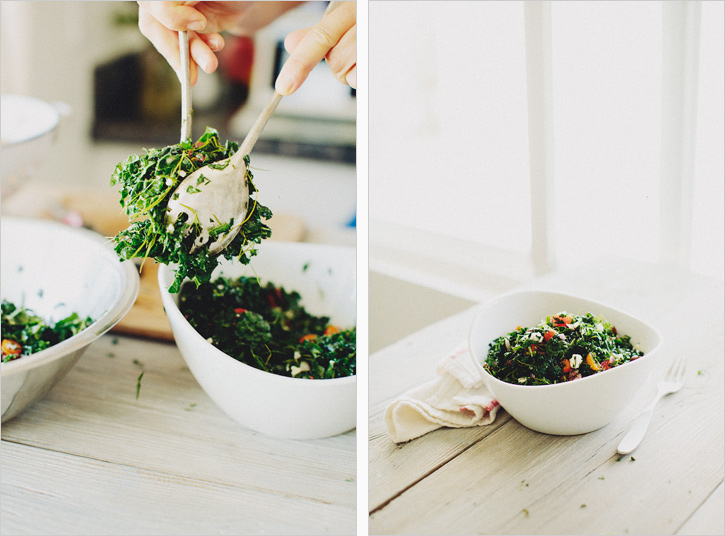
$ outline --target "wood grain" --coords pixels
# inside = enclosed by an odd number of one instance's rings
[[[2,534],[242,534],[262,532],[272,534],[353,534],[356,528],[356,482],[355,431],[328,439],[301,441],[279,439],[248,430],[227,417],[200,389],[174,345],[123,336],[106,335],[91,346],[71,372],[42,400],[15,419],[3,424]],[[137,379],[142,371],[141,389],[136,400]]]

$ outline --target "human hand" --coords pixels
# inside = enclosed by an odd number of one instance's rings
[[[190,58],[190,72],[192,85],[196,83],[199,66],[205,73],[213,73],[218,67],[218,60],[215,53],[223,49],[225,42],[220,32],[227,31],[235,35],[250,35],[276,18],[286,11],[295,7],[302,2],[253,2],[145,1],[139,1],[139,30],[144,34],[178,74],[180,67],[180,57],[178,31],[187,31],[189,36]]]
[[[344,1],[326,13],[316,26],[291,32],[285,39],[285,48],[291,54],[281,69],[275,84],[276,91],[283,95],[291,95],[300,87],[314,67],[325,57],[332,74],[341,82],[356,89],[356,1]]]

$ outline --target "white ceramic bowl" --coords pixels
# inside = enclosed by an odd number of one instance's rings
[[[95,322],[77,335],[39,352],[0,365],[2,380],[2,423],[15,416],[44,395],[67,373],[90,344],[110,329],[128,312],[138,296],[139,278],[136,267],[130,262],[121,263],[105,237],[85,229],[75,229],[52,221],[7,217],[3,217],[0,230],[2,298],[29,309],[49,322],[55,322],[75,312],[83,317],[90,316]]]
[[[43,157],[49,154],[53,139],[53,135],[59,123],[60,113],[56,107],[44,101],[26,96],[5,94],[0,97],[0,112],[2,119],[0,123],[0,144],[2,151],[0,162],[0,171],[2,175],[2,195],[11,194],[21,180],[26,180]]]
[[[486,302],[474,321],[470,330],[469,345],[471,357],[479,367],[486,385],[503,408],[523,425],[533,430],[554,435],[572,435],[590,432],[605,426],[634,399],[635,395],[645,384],[654,367],[659,363],[661,337],[655,329],[646,323],[624,312],[591,300],[556,292],[528,290],[503,295]],[[601,315],[614,326],[620,334],[631,336],[632,344],[637,344],[646,355],[636,360],[578,380],[557,384],[532,386],[507,383],[492,376],[481,365],[488,353],[489,345],[493,340],[512,331],[518,326],[534,326],[547,316],[563,311],[580,315],[589,312],[595,315]]]
[[[178,309],[178,296],[167,291],[173,280],[173,270],[163,264],[159,270],[159,281],[163,303],[178,347],[196,380],[213,401],[234,420],[251,429],[273,436],[297,439],[310,439],[332,436],[354,429],[356,420],[356,376],[327,379],[304,379],[287,377],[265,372],[235,360],[212,345],[194,330]],[[304,243],[270,242],[261,243],[257,255],[247,267],[237,263],[225,262],[219,266],[212,277],[258,276],[263,284],[269,282],[300,293],[303,305],[312,314],[330,317],[331,323],[343,327],[352,327],[356,321],[355,248]]]

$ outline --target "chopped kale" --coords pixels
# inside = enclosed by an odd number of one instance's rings
[[[590,313],[580,316],[562,312],[542,320],[537,326],[528,328],[519,327],[514,331],[490,342],[488,355],[483,364],[484,368],[495,377],[509,383],[528,385],[553,384],[577,379],[601,372],[641,357],[643,353],[633,346],[629,336],[618,334],[616,328],[600,317],[596,317]]]
[[[1,304],[2,312],[2,362],[5,363],[41,351],[73,336],[92,324],[93,320],[89,317],[83,319],[77,313],[73,313],[67,317],[53,324],[49,324],[30,310],[23,307],[19,307],[4,299]]]
[[[271,283],[262,286],[256,278],[222,278],[197,286],[184,283],[179,296],[181,312],[194,328],[212,344],[235,359],[261,370],[285,376],[300,378],[324,379],[354,375],[356,363],[356,328],[340,329],[329,324],[329,318],[311,315],[304,309],[299,292],[286,290]]]
[[[176,265],[175,279],[168,292],[177,293],[186,276],[197,284],[209,281],[219,258],[235,259],[246,265],[257,252],[255,245],[271,235],[271,228],[262,221],[273,217],[270,209],[258,202],[252,174],[249,168],[249,156],[244,157],[247,167],[246,178],[250,196],[250,211],[239,232],[231,243],[220,253],[212,255],[207,248],[200,248],[192,254],[191,250],[200,231],[200,224],[181,217],[171,226],[166,220],[167,206],[178,184],[197,169],[230,157],[238,150],[238,145],[231,141],[221,144],[216,130],[209,127],[196,143],[189,141],[159,149],[147,150],[145,155],[132,155],[116,166],[111,181],[112,185],[120,185],[120,202],[130,222],[130,226],[115,237],[115,251],[122,260],[134,258],[152,258],[159,263]],[[225,232],[231,227],[232,222],[220,222],[220,226],[212,232],[212,236]]]

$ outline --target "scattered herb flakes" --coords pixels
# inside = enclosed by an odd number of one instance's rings
[[[246,364],[268,372],[298,378],[327,379],[354,375],[356,370],[356,328],[344,329],[329,325],[329,317],[319,317],[309,314],[302,305],[300,293],[293,291],[289,292],[271,283],[262,286],[256,278],[222,278],[198,286],[185,282],[181,289],[179,309],[194,329],[212,344],[230,356]]]
[[[639,358],[644,354],[633,346],[629,336],[618,334],[616,328],[601,317],[596,317],[590,313],[580,316],[561,312],[543,319],[537,326],[528,328],[520,327],[508,334],[500,337],[490,343],[488,355],[482,364],[487,371],[500,380],[515,384],[532,385],[553,384],[577,379],[591,375]]]
[[[136,390],[136,400],[138,400],[140,392],[141,385],[141,381],[144,375],[144,371],[142,371],[140,375],[139,375],[137,379]]]
[[[528,518],[530,517],[530,513],[528,509],[524,508],[522,511],[525,517]]]
[[[133,362],[133,364],[141,368],[143,368],[144,364],[140,361],[138,359],[134,359]]]
[[[77,334],[94,322],[90,317],[83,319],[77,313],[73,313],[67,317],[53,324],[48,323],[32,311],[24,307],[20,307],[6,300],[2,300],[1,306],[2,312],[1,324],[2,338],[1,344],[2,350],[2,362],[5,363],[40,351],[52,346]]]
[[[634,462],[635,460],[635,458],[631,456],[630,459],[631,462]]]
[[[603,476],[598,477],[599,480],[605,480],[605,477]]]
[[[238,144],[228,141],[222,145],[216,130],[209,127],[195,144],[190,140],[160,149],[150,149],[143,155],[132,155],[117,165],[111,179],[111,185],[120,185],[120,202],[131,223],[129,227],[115,236],[115,251],[122,260],[134,258],[151,258],[160,263],[175,265],[175,279],[168,292],[177,293],[183,280],[187,277],[198,285],[209,281],[219,258],[235,259],[246,265],[257,252],[255,245],[271,235],[271,228],[262,221],[273,217],[270,209],[258,202],[247,155],[245,159],[247,166],[246,178],[250,195],[250,210],[237,236],[222,252],[212,255],[207,248],[201,248],[192,255],[191,250],[201,228],[198,222],[181,217],[172,225],[166,222],[167,205],[180,181],[189,174],[204,166],[229,157],[238,150]],[[216,234],[225,232],[235,223],[231,221],[221,223]]]
[[[197,405],[196,403],[190,403],[188,407],[184,408],[186,412],[187,411],[193,411],[194,409]]]
[[[582,509],[587,507],[587,505],[585,504],[581,504],[580,507]]]

